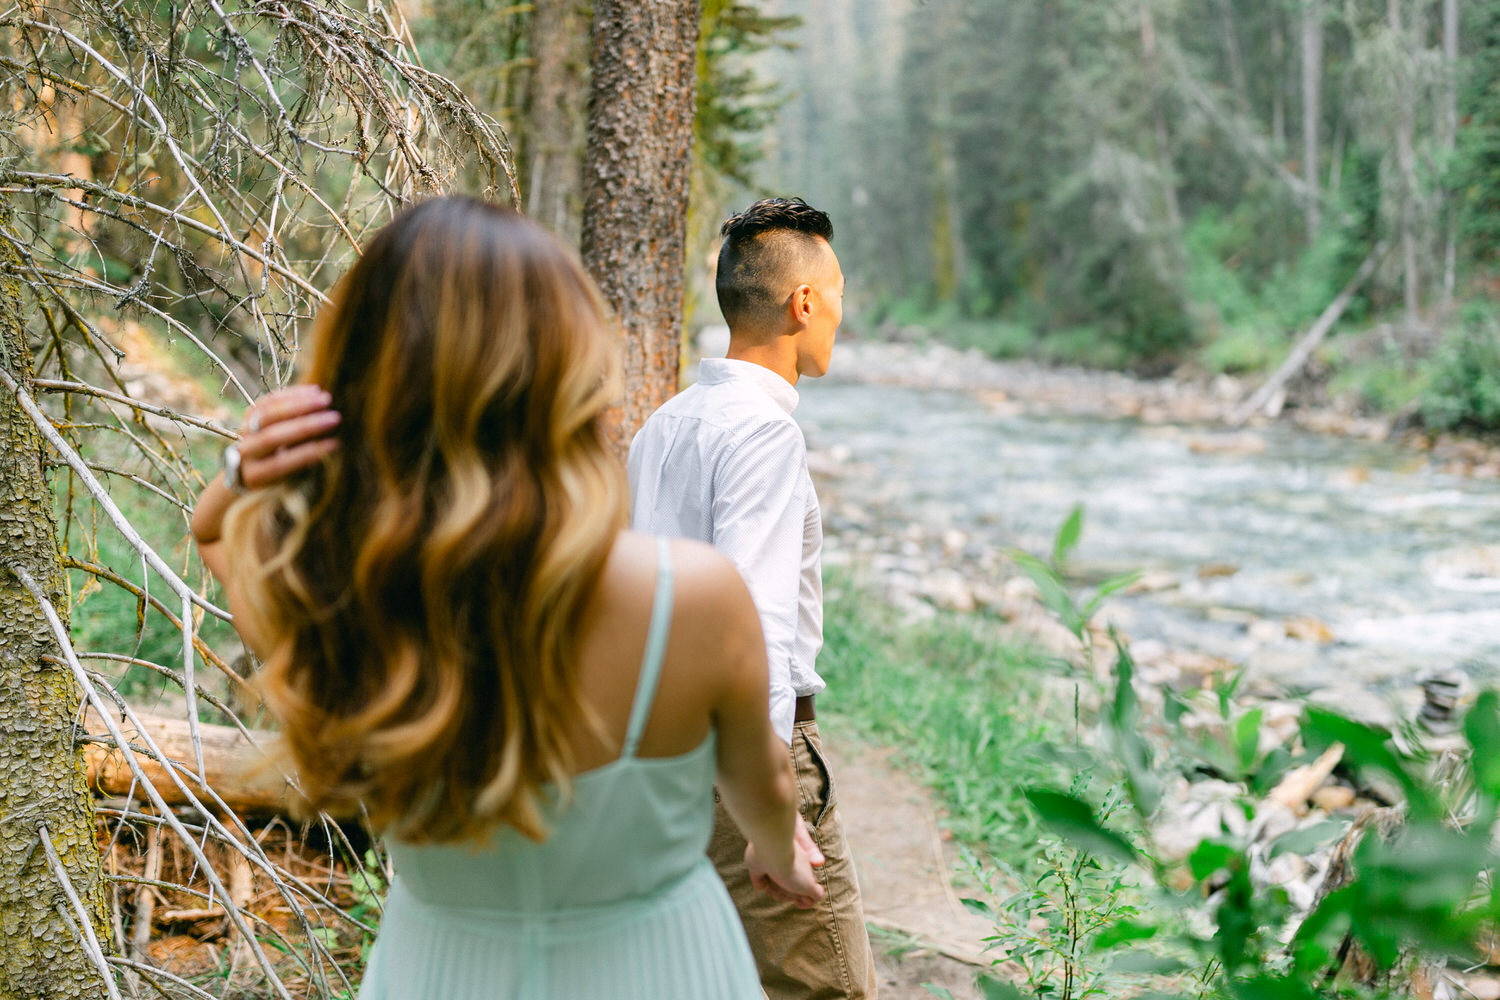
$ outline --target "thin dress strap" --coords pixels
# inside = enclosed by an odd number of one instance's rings
[[[646,645],[621,757],[634,757],[650,713],[659,679],[672,617],[674,582],[669,540],[660,536],[658,542],[658,574]]]

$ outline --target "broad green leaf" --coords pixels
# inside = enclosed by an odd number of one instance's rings
[[[1159,925],[1126,920],[1122,920],[1103,929],[1097,934],[1092,943],[1092,948],[1097,951],[1106,951],[1125,943],[1150,939],[1160,931]]]
[[[1182,971],[1187,967],[1181,960],[1157,955],[1144,950],[1135,950],[1118,955],[1111,960],[1110,969],[1115,972],[1166,975]]]
[[[1136,852],[1132,845],[1119,834],[1104,827],[1095,816],[1091,807],[1085,802],[1069,794],[1045,789],[1030,788],[1023,792],[1036,810],[1042,822],[1054,832],[1085,852],[1126,862],[1136,861]]]
[[[1234,732],[1235,745],[1241,770],[1247,772],[1251,769],[1258,754],[1260,725],[1263,717],[1263,709],[1255,708],[1243,714],[1235,723]]]
[[[924,982],[920,985],[931,995],[946,1000],[955,1000],[951,991],[944,987],[936,986],[929,982]]]
[[[980,916],[993,919],[995,915],[991,906],[985,901],[978,899],[965,897],[960,900],[961,904],[968,910]]]
[[[1026,1000],[1025,995],[1014,985],[991,976],[982,974],[978,980],[978,984],[983,994],[985,1000]]]
[[[1298,928],[1290,945],[1290,950],[1294,960],[1294,970],[1310,975],[1321,973],[1331,961],[1334,951],[1350,924],[1350,911],[1358,906],[1358,897],[1354,886],[1346,886],[1332,892],[1321,900]]]
[[[1214,840],[1203,840],[1191,853],[1188,860],[1190,870],[1195,880],[1201,881],[1216,872],[1230,867],[1236,863],[1243,865],[1244,861],[1242,853],[1230,844]]]
[[[1084,606],[1083,613],[1086,618],[1091,618],[1108,597],[1137,581],[1142,575],[1140,571],[1133,571],[1129,573],[1121,574],[1106,579],[1097,588],[1094,593]]]
[[[1474,779],[1479,788],[1493,799],[1500,799],[1500,698],[1495,691],[1484,691],[1464,718],[1465,734],[1472,748],[1472,763]]]
[[[1055,539],[1052,560],[1054,567],[1060,569],[1070,553],[1076,546],[1081,536],[1084,511],[1083,506],[1079,504],[1074,506],[1060,527]]]
[[[1127,789],[1132,805],[1144,820],[1155,812],[1160,799],[1159,783],[1153,767],[1151,749],[1139,730],[1139,703],[1133,684],[1134,664],[1127,647],[1115,629],[1111,629],[1110,634],[1117,651],[1116,671],[1117,683],[1111,718],[1112,733],[1118,754],[1125,768]]]
[[[1168,724],[1175,726],[1183,716],[1189,712],[1189,706],[1174,690],[1163,689],[1163,714]]]
[[[1133,686],[1134,662],[1125,644],[1115,629],[1111,628],[1110,635],[1116,648],[1117,658],[1115,666],[1116,680],[1116,688],[1111,719],[1112,724],[1118,728],[1134,728],[1139,716],[1139,701]]]
[[[1272,975],[1260,975],[1237,980],[1231,983],[1230,992],[1234,1000],[1315,1000],[1321,995],[1304,983],[1296,979]]]
[[[1009,553],[1011,558],[1023,572],[1037,584],[1044,606],[1059,618],[1063,625],[1076,636],[1081,638],[1085,622],[1064,583],[1048,565],[1028,553],[1013,550]]]

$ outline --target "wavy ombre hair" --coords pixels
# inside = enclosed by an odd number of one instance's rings
[[[547,783],[566,790],[576,762],[570,734],[598,727],[582,700],[574,669],[581,614],[627,515],[624,476],[600,421],[618,392],[618,370],[599,295],[570,252],[539,226],[510,210],[463,198],[440,198],[410,208],[375,236],[320,318],[307,380],[327,390],[341,415],[341,448],[313,471],[236,504],[225,533],[248,633],[262,637],[268,651],[259,680],[312,808],[335,808],[362,801],[377,826],[414,843],[475,840],[506,824],[537,840],[546,836]]]

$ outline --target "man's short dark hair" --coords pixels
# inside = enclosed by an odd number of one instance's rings
[[[808,267],[820,261],[820,243],[831,243],[834,229],[827,214],[810,206],[800,198],[774,198],[758,201],[726,220],[719,231],[724,240],[719,253],[715,288],[721,309],[730,328],[766,329],[776,324],[787,296],[799,281],[805,280]]]

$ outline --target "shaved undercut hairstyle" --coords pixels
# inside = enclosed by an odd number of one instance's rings
[[[774,198],[758,201],[726,220],[719,231],[724,240],[717,260],[716,291],[721,310],[731,330],[772,330],[779,324],[783,308],[795,286],[811,277],[809,271],[821,262],[822,244],[831,243],[834,229],[827,214],[808,205],[800,198]]]

